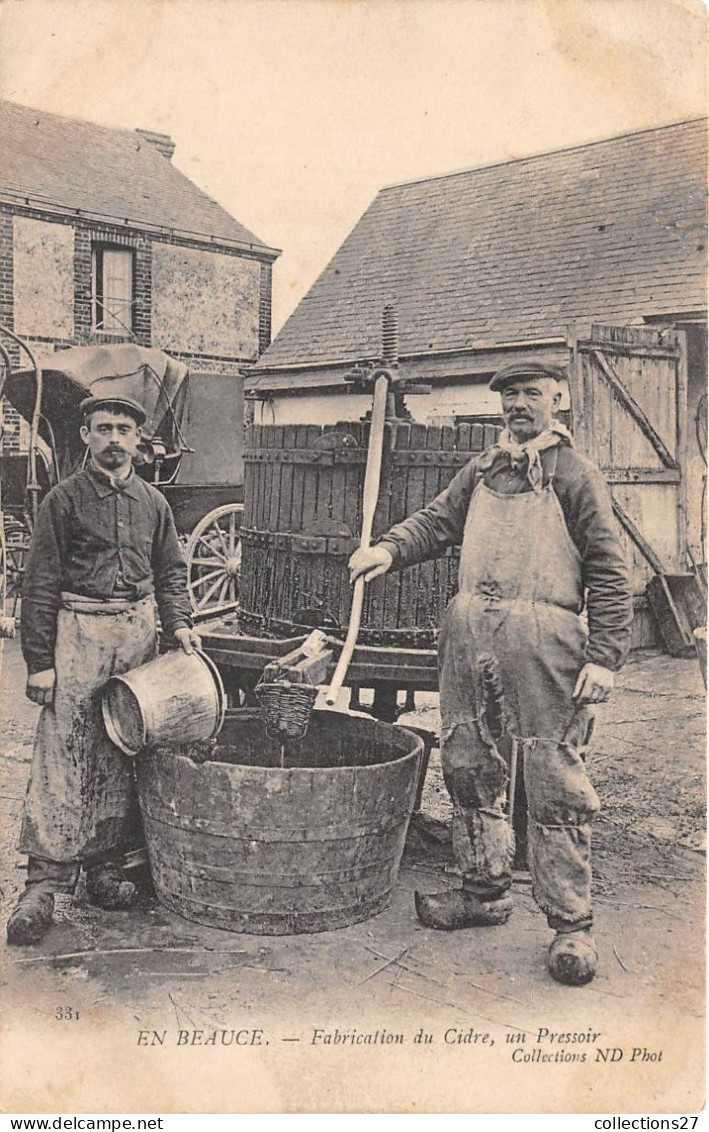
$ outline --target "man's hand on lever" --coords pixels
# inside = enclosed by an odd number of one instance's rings
[[[580,671],[573,693],[573,697],[580,705],[600,703],[608,700],[614,687],[615,677],[613,671],[597,664],[587,663]]]
[[[360,547],[349,559],[348,566],[350,573],[350,582],[353,584],[359,576],[364,575],[364,581],[369,582],[376,577],[385,573],[392,567],[393,559],[391,553],[382,546]]]

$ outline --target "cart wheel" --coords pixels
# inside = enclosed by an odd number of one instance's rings
[[[16,608],[22,589],[22,583],[24,575],[25,563],[31,540],[31,534],[27,525],[6,513],[4,517],[5,591],[5,598],[14,597],[13,617],[16,613]]]
[[[4,636],[1,627],[5,620],[5,605],[7,573],[7,564],[3,514],[1,508],[1,499],[0,501],[0,677],[2,673],[3,649],[3,642]]]
[[[243,511],[242,504],[228,504],[209,512],[196,526],[189,537],[185,551],[188,569],[188,588],[192,607],[195,612],[214,611],[235,604],[238,598],[238,582],[241,559],[241,549],[239,533]]]
[[[7,560],[7,551],[5,535],[5,525],[0,505],[0,675],[2,671],[3,643],[4,639],[15,636],[15,616],[8,616],[6,604],[8,575]]]

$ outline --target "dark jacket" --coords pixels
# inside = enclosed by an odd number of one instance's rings
[[[189,600],[186,587],[186,566],[169,506],[162,495],[134,473],[118,488],[98,469],[91,467],[76,473],[50,491],[40,508],[25,571],[21,617],[22,649],[30,674],[53,667],[57,616],[61,603],[62,590],[99,600],[119,596],[135,601],[155,593],[163,629],[167,634],[192,624]]]
[[[581,556],[582,581],[585,588],[589,635],[585,659],[615,670],[619,669],[626,659],[630,645],[630,629],[633,613],[629,575],[608,488],[599,470],[588,460],[567,444],[562,443],[541,453],[544,485],[548,483],[553,469],[553,488],[559,500],[570,535]],[[393,555],[395,569],[440,556],[447,547],[461,543],[471,495],[480,478],[492,490],[501,494],[512,494],[532,490],[524,467],[514,468],[507,453],[492,448],[467,464],[429,505],[394,527],[379,540]]]

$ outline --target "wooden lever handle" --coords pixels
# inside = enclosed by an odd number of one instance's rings
[[[383,374],[377,378],[374,389],[368,452],[363,493],[363,514],[360,547],[365,548],[370,545],[373,522],[379,495],[389,376]],[[326,703],[332,707],[340,691],[353,654],[360,626],[364,595],[364,576],[360,575],[355,582],[347,635],[326,698]]]

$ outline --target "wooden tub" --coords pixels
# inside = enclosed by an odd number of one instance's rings
[[[282,759],[281,746],[266,735],[258,711],[248,709],[229,712],[218,740],[192,747],[163,747],[145,751],[137,766],[141,807],[152,873],[159,899],[169,908],[191,920],[232,931],[265,934],[317,932],[356,923],[382,911],[388,904],[398,870],[416,792],[423,745],[419,736],[391,724],[329,712],[314,712],[306,738],[285,744]]]

